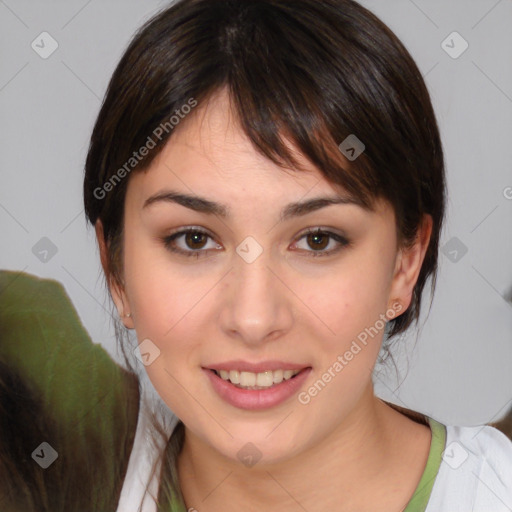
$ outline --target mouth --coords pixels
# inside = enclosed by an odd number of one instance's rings
[[[268,364],[264,363],[257,365],[231,363],[220,364],[215,368],[202,368],[214,392],[224,401],[237,408],[256,411],[268,409],[279,405],[291,399],[305,384],[312,370],[312,366],[304,367],[275,362]],[[273,368],[265,369],[272,365]],[[283,369],[282,366],[289,366]],[[258,371],[248,371],[250,369]]]
[[[302,370],[298,369],[294,370],[285,370],[281,369],[275,370],[264,370],[266,371],[256,373],[252,372],[235,370],[222,370],[210,369],[210,371],[214,373],[223,380],[229,382],[237,388],[251,390],[261,390],[268,389],[285,381],[295,378]]]

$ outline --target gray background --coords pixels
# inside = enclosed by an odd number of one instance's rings
[[[385,399],[428,414],[446,423],[475,424],[498,419],[512,403],[512,304],[505,299],[511,294],[512,278],[512,0],[443,1],[439,0],[368,0],[361,3],[377,14],[399,36],[416,60],[427,82],[438,118],[445,151],[449,192],[448,216],[442,239],[439,280],[431,312],[418,337],[414,331],[394,345],[393,355],[402,373],[397,377],[392,364],[377,369],[375,380],[377,394]],[[135,29],[166,3],[147,0],[132,1],[78,0],[54,1],[0,0],[0,173],[0,226],[2,237],[0,268],[23,271],[62,281],[93,340],[101,344],[118,360],[110,314],[111,308],[103,286],[93,229],[86,227],[81,195],[83,166],[91,131],[111,74]],[[440,45],[455,30],[470,44],[467,50],[454,60]],[[58,42],[58,49],[45,60],[30,45],[45,30]],[[51,240],[57,252],[43,256],[37,244],[44,236]],[[459,40],[447,40],[453,52],[462,48]]]

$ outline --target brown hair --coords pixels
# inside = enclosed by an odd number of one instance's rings
[[[439,238],[445,210],[445,184],[443,152],[438,127],[428,91],[418,68],[407,50],[390,29],[368,10],[351,0],[180,0],[149,20],[138,30],[121,59],[113,75],[93,131],[85,167],[84,198],[86,215],[92,224],[101,219],[108,248],[107,277],[122,285],[122,242],[124,202],[129,172],[145,171],[173,134],[168,119],[192,98],[200,104],[222,88],[227,88],[241,127],[258,151],[283,168],[302,169],[284,141],[289,140],[331,183],[340,185],[370,210],[376,198],[387,199],[395,210],[399,241],[405,245],[413,241],[425,214],[433,218],[432,235],[409,309],[390,322],[389,337],[402,333],[419,317],[422,291],[430,276],[432,292],[435,288]],[[348,162],[337,147],[350,135],[355,135],[366,147],[358,159]],[[150,137],[154,147],[130,170],[125,166],[134,152],[149,142]],[[169,128],[155,138],[155,129],[163,123]]]

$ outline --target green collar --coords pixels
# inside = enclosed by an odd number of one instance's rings
[[[424,471],[416,489],[412,497],[403,512],[424,512],[426,508],[431,495],[432,490],[442,459],[442,455],[446,442],[446,426],[431,418],[427,417],[431,429],[432,435],[430,451]]]

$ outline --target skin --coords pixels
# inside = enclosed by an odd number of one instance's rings
[[[431,438],[430,429],[387,406],[373,394],[371,375],[382,341],[382,330],[305,406],[295,396],[265,411],[245,411],[229,405],[216,394],[200,367],[237,358],[253,362],[275,359],[313,367],[301,391],[307,390],[348,349],[359,333],[374,325],[379,316],[398,303],[404,312],[409,305],[431,233],[431,218],[426,216],[415,243],[408,249],[398,247],[393,208],[380,200],[372,213],[354,204],[333,205],[281,222],[279,212],[288,203],[323,196],[347,195],[327,181],[311,164],[307,172],[283,170],[258,153],[244,135],[230,109],[229,98],[223,90],[212,101],[199,107],[177,128],[170,141],[147,171],[130,175],[125,204],[124,287],[111,282],[112,296],[127,328],[136,330],[139,341],[149,338],[161,353],[145,370],[162,399],[186,426],[184,449],[178,459],[178,471],[186,505],[201,511],[278,509],[291,512],[296,510],[379,511],[403,510],[417,486],[427,460]],[[145,199],[168,188],[204,197],[230,207],[228,218],[196,212],[178,204],[161,201],[144,208]],[[182,236],[174,244],[186,251],[204,250],[199,259],[172,253],[161,240],[172,232],[189,227],[201,228],[214,235],[195,242]],[[351,243],[342,247],[332,238],[324,239],[320,250],[341,249],[325,257],[312,257],[316,247],[303,234],[306,229],[319,227],[346,236]],[[236,253],[236,247],[249,235],[263,247],[263,253],[250,265]],[[254,443],[263,456],[253,467],[245,467],[236,454],[248,442]],[[105,267],[106,251],[99,220],[97,234]]]

